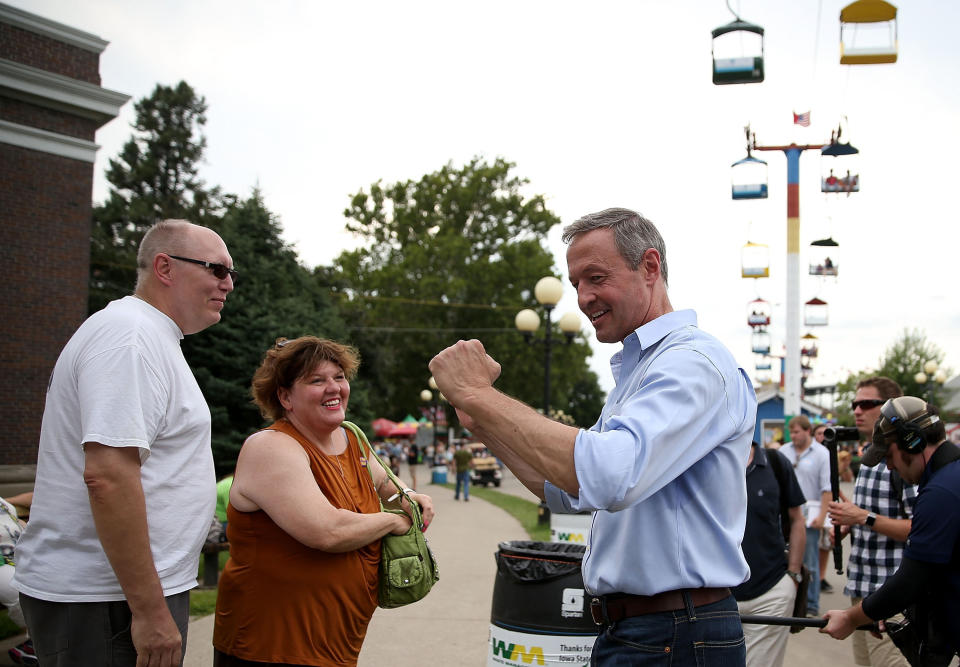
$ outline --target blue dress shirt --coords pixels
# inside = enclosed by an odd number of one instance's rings
[[[545,495],[552,512],[595,511],[588,548],[581,566],[585,585],[590,594],[626,593],[644,595],[685,588],[736,586],[749,578],[749,569],[741,549],[746,517],[745,469],[755,425],[757,401],[751,381],[720,341],[698,329],[694,310],[672,311],[644,325],[624,340],[623,349],[612,357],[611,366],[616,385],[607,400],[598,423],[577,435],[574,456],[580,495],[573,496],[546,482]]]

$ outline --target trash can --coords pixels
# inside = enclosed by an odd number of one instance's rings
[[[584,590],[581,569],[585,546],[579,544],[526,541],[500,542],[496,557],[497,569],[492,602],[488,667],[526,667],[530,665],[573,664],[582,665],[588,663],[598,631],[589,612],[589,599]]]
[[[447,470],[446,466],[434,466],[432,470],[432,474],[431,481],[432,484],[445,484],[447,481]]]

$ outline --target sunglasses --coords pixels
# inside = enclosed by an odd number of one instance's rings
[[[855,400],[851,402],[851,410],[855,410],[859,407],[863,411],[879,406],[883,405],[886,401],[882,399],[862,399],[860,400]]]
[[[229,276],[235,285],[239,275],[237,271],[222,264],[209,262],[180,256],[168,255],[170,258],[200,265],[211,270],[213,274],[218,280],[222,280]]]

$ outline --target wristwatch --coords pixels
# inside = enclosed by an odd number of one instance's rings
[[[787,575],[798,585],[802,583],[803,578],[802,573],[787,570]]]
[[[868,512],[865,521],[865,525],[870,526],[868,527],[873,527],[877,518],[876,514],[872,512]]]

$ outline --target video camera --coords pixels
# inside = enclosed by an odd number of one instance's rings
[[[825,429],[823,445],[828,449],[830,456],[830,474],[832,498],[835,502],[839,500],[839,489],[838,448],[837,443],[845,441],[855,441],[860,439],[860,433],[858,429],[851,427],[829,427]],[[834,561],[836,572],[842,575],[842,557],[841,534],[840,526],[834,524]]]
[[[853,427],[841,427],[829,427],[824,430],[824,440],[829,440],[834,442],[851,441],[860,440],[860,433],[858,429]]]

